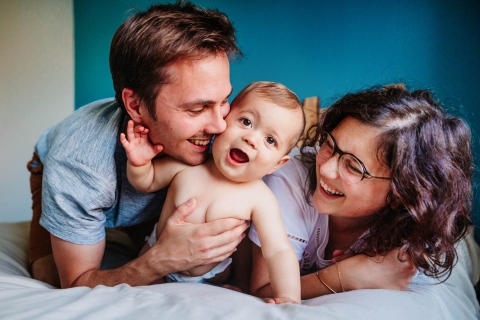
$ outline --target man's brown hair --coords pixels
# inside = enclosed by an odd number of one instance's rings
[[[111,42],[110,55],[110,68],[117,103],[123,108],[122,93],[124,88],[131,88],[145,104],[151,117],[155,120],[155,100],[163,85],[170,82],[167,66],[181,59],[199,59],[218,54],[225,53],[231,60],[242,54],[236,43],[235,30],[227,16],[216,9],[203,9],[188,2],[178,1],[174,4],[160,4],[152,5],[146,12],[139,12],[132,16],[118,28]]]

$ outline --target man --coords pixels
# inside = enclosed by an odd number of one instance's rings
[[[105,228],[131,227],[157,220],[165,197],[165,190],[150,194],[140,193],[129,184],[125,174],[126,154],[119,141],[119,134],[125,130],[128,119],[149,128],[149,138],[153,144],[163,144],[163,153],[191,165],[198,165],[206,159],[210,138],[226,129],[225,119],[230,109],[228,98],[232,91],[229,76],[229,58],[241,54],[237,46],[233,27],[225,15],[215,10],[204,10],[189,3],[176,2],[176,4],[156,5],[129,18],[117,31],[112,40],[110,55],[110,66],[115,92],[115,101],[99,101],[81,108],[59,124],[43,134],[36,146],[34,157],[28,166],[32,173],[31,180],[34,213],[31,230],[31,251],[32,273],[34,278],[58,285],[55,267],[57,267],[61,287],[106,285],[111,286],[121,283],[133,285],[145,285],[153,283],[167,274],[189,269],[196,266],[221,261],[232,254],[244,236],[249,223],[231,218],[200,225],[185,224],[182,219],[193,211],[195,201],[191,200],[180,206],[168,220],[156,244],[145,254],[117,268],[101,270],[100,266],[105,252]],[[144,233],[130,229],[135,236]],[[51,238],[51,253],[48,232]]]

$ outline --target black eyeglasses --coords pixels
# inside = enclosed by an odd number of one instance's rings
[[[338,170],[341,177],[349,184],[354,184],[360,182],[365,178],[370,179],[378,179],[389,180],[392,178],[386,177],[380,177],[369,174],[365,166],[357,157],[350,153],[346,153],[339,149],[334,139],[331,134],[325,131],[321,131],[316,149],[317,149],[317,155],[324,160],[329,160],[335,153],[339,153],[338,166]]]

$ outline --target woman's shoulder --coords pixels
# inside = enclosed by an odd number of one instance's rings
[[[290,159],[284,166],[272,173],[264,177],[264,180],[275,179],[277,178],[286,180],[291,185],[299,185],[303,188],[308,176],[308,165],[301,160],[301,154],[299,149],[295,148],[289,153]]]
[[[290,161],[281,168],[271,174],[264,177],[263,180],[276,197],[282,210],[287,214],[301,215],[306,214],[310,214],[312,208],[309,204],[306,198],[306,191],[308,188],[308,168],[304,162],[300,158],[300,153],[298,149],[294,149],[290,154]]]

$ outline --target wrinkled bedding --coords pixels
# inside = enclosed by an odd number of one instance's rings
[[[443,284],[433,284],[431,279],[423,275],[416,276],[407,290],[403,292],[387,290],[361,290],[331,295],[303,301],[301,305],[268,305],[262,300],[251,296],[209,285],[181,283],[134,287],[124,284],[113,287],[98,286],[92,289],[85,287],[66,289],[55,289],[44,283],[31,279],[28,270],[28,222],[0,223],[0,319],[7,319],[250,319],[366,319],[410,319],[480,319],[479,305],[476,299],[473,284],[478,282],[480,271],[480,250],[471,235],[457,246],[460,258],[450,278]]]

